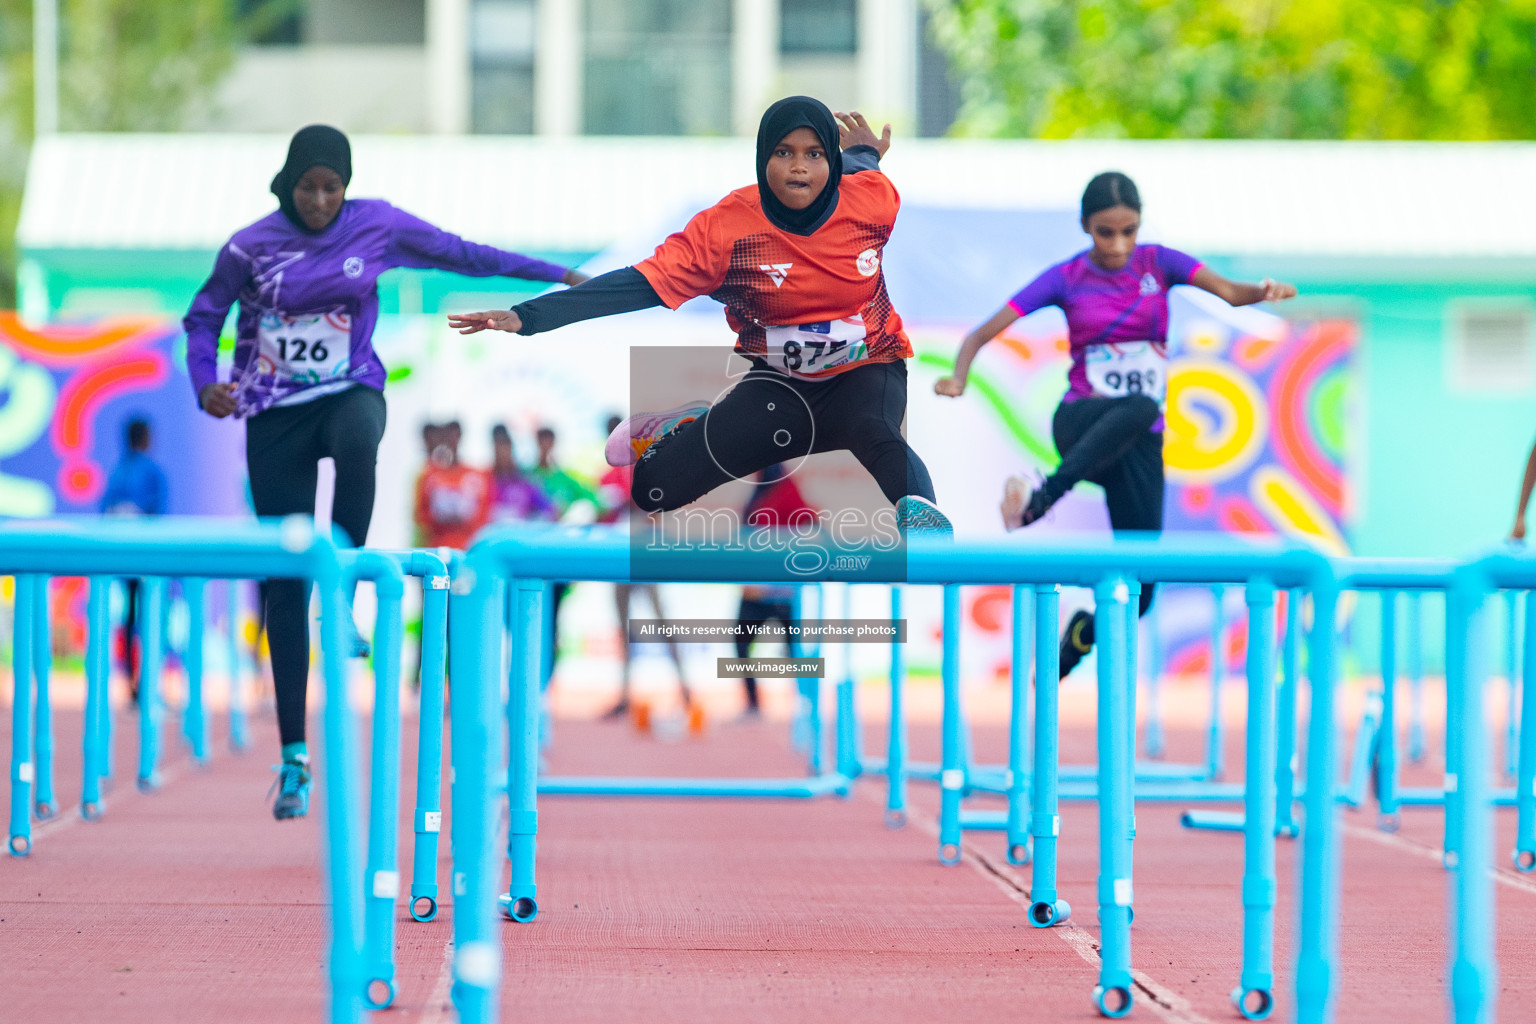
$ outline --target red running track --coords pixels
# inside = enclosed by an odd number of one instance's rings
[[[913,824],[896,833],[882,827],[883,780],[871,779],[849,801],[785,802],[546,799],[541,806],[540,917],[530,925],[505,924],[505,1019],[512,1021],[829,1021],[1091,1021],[1096,969],[1094,807],[1064,804],[1061,889],[1076,911],[1067,926],[1039,932],[1025,922],[1029,868],[1008,868],[1000,834],[973,834],[960,867],[939,867],[932,821],[938,794],[924,783],[912,783]],[[131,717],[118,713],[118,779],[103,822],[78,820],[79,716],[64,711],[59,722],[61,819],[38,827],[32,857],[0,860],[0,1019],[21,1021],[314,1022],[322,1017],[324,910],[319,897],[319,818],[276,824],[265,809],[275,737],[264,723],[255,731],[256,752],[235,758],[220,748],[210,769],[194,769],[174,740],[162,792],[139,795],[131,783],[136,738]],[[1226,999],[1239,967],[1241,836],[1183,831],[1177,804],[1139,806],[1133,958],[1141,976],[1133,1019],[1189,1022],[1237,1020]],[[1446,876],[1437,864],[1438,811],[1417,810],[1395,837],[1375,832],[1373,813],[1346,814],[1341,1023],[1444,1020]],[[551,759],[555,773],[793,775],[801,771],[780,723],[717,727],[705,740],[660,745],[621,724],[561,721]],[[451,903],[435,923],[417,925],[400,907],[398,1004],[381,1021],[446,1021]],[[1500,867],[1498,888],[1503,1019],[1517,1020],[1536,994],[1536,882]],[[1295,844],[1280,844],[1278,1020],[1288,1020]],[[978,727],[975,746],[981,760],[1001,761],[1006,741],[1001,727]],[[1063,738],[1069,761],[1092,756],[1092,731],[1073,724]],[[1197,760],[1202,736],[1184,729],[1170,735],[1170,758]],[[937,757],[937,729],[913,727],[914,758]],[[1512,838],[1512,812],[1499,818],[1501,862]],[[9,751],[9,714],[0,725],[0,749]],[[1408,782],[1430,781],[1439,769],[1429,764]]]

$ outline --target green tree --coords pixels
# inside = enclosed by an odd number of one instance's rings
[[[932,32],[961,83],[963,100],[957,135],[1047,137],[1394,139],[1511,139],[1536,137],[1536,0],[1011,0],[928,0]]]
[[[211,110],[217,85],[232,66],[241,40],[257,36],[301,5],[299,0],[247,0],[237,12],[236,0],[59,0],[60,40],[59,69],[60,129],[67,131],[175,131],[192,115]],[[15,231],[28,147],[33,134],[32,0],[0,0],[0,308],[15,303]]]

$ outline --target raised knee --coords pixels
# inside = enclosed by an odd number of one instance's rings
[[[636,467],[631,486],[631,497],[637,506],[646,513],[651,513],[669,510],[677,505],[667,503],[666,491],[656,473],[647,470],[646,460],[642,460]]]

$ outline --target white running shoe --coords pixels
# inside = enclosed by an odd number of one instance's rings
[[[909,495],[900,499],[896,504],[895,509],[899,528],[903,534],[912,533],[922,533],[937,536],[953,537],[953,528],[947,517],[931,502],[919,496]]]
[[[632,415],[617,426],[606,441],[604,458],[611,467],[622,467],[635,464],[654,443],[687,423],[703,416],[710,406],[708,402],[694,401],[664,412],[643,412]]]
[[[1004,493],[1000,508],[1005,529],[1011,532],[1036,521],[1044,516],[1046,510],[1043,506],[1041,491],[1043,480],[1027,470],[1023,475],[1010,476],[1005,483]]]

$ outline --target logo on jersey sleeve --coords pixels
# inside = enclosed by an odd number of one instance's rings
[[[865,277],[872,277],[878,272],[880,265],[880,254],[877,249],[869,248],[860,253],[856,259],[856,266],[859,273]]]
[[[1157,280],[1151,272],[1147,272],[1142,275],[1140,282],[1140,294],[1144,296],[1158,293],[1161,289]]]
[[[361,276],[364,270],[365,264],[362,258],[354,256],[346,259],[343,264],[343,272],[348,278],[355,279]]]
[[[793,267],[793,263],[779,263],[777,264],[767,264],[759,265],[758,269],[767,274],[773,282],[776,288],[782,287],[782,285],[787,278],[789,270]]]

